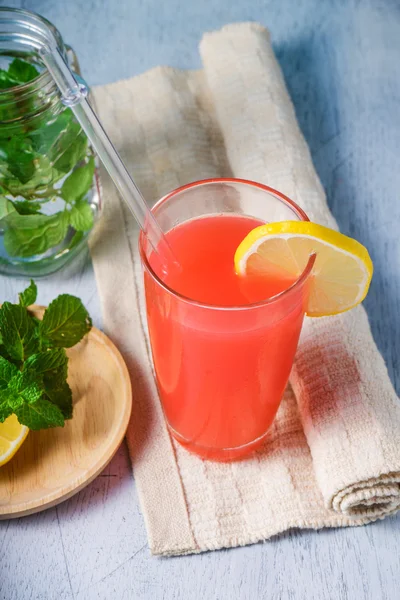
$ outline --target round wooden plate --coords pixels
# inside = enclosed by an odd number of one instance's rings
[[[78,345],[68,350],[69,362],[68,381],[72,389],[74,402],[74,417],[63,427],[29,433],[23,445],[10,462],[0,468],[0,519],[19,517],[34,513],[53,506],[67,499],[91,482],[104,468],[112,458],[122,441],[129,422],[132,399],[130,377],[122,356],[111,341],[95,327]],[[40,317],[43,311],[41,307],[35,307],[35,313]]]

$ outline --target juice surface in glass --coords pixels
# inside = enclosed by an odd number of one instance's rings
[[[206,458],[223,461],[240,458],[261,443],[274,418],[287,383],[298,341],[304,314],[305,286],[291,290],[274,301],[261,303],[287,289],[295,282],[281,276],[251,278],[237,276],[234,269],[234,254],[240,243],[252,229],[262,224],[262,220],[238,214],[213,214],[191,219],[177,225],[166,234],[172,250],[182,268],[180,272],[161,275],[161,267],[154,251],[149,257],[149,266],[162,280],[164,287],[145,268],[145,284],[149,331],[158,386],[166,419],[173,435],[189,449]]]
[[[231,215],[227,214],[201,217],[187,221],[168,232],[166,236],[170,246],[182,269],[174,270],[168,275],[163,275],[163,280],[168,286],[182,295],[199,302],[224,307],[240,306],[261,301],[271,297],[290,287],[295,280],[277,276],[239,277],[234,271],[234,257],[236,249],[250,231],[264,223],[257,219],[241,215]],[[160,270],[154,255],[150,265],[156,270]]]

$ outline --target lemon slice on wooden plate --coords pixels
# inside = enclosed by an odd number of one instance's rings
[[[316,254],[307,309],[307,314],[312,317],[334,315],[348,310],[362,302],[368,291],[373,271],[373,264],[366,248],[357,241],[329,228],[308,221],[285,221],[262,225],[251,231],[238,247],[234,257],[236,274],[243,276],[255,274],[259,277],[263,275],[278,274],[289,277],[299,277],[304,270],[311,255]]]
[[[7,463],[12,458],[23,443],[29,432],[29,428],[19,423],[17,417],[13,414],[6,419],[3,423],[0,423],[0,467]]]

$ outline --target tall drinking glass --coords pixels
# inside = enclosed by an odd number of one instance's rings
[[[288,381],[304,317],[310,277],[314,259],[311,257],[304,271],[296,281],[277,295],[256,303],[231,306],[211,305],[183,295],[165,283],[165,278],[154,265],[154,253],[142,233],[139,243],[143,266],[148,323],[153,359],[159,392],[166,421],[172,435],[189,450],[205,458],[216,460],[233,460],[245,456],[261,444],[275,416]],[[183,236],[186,230],[181,225],[194,220],[227,215],[237,218],[251,217],[256,222],[272,222],[286,220],[308,220],[306,214],[293,202],[282,194],[261,184],[237,179],[214,179],[193,183],[177,189],[160,200],[152,210],[164,232],[168,233],[179,227]]]

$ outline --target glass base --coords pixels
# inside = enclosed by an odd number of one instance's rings
[[[261,446],[266,438],[268,431],[258,438],[242,446],[230,448],[206,447],[197,444],[187,440],[184,438],[170,426],[168,425],[169,430],[174,439],[188,451],[204,459],[216,462],[229,462],[238,461],[246,458]]]

